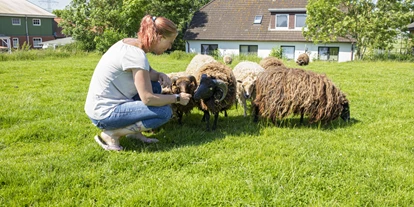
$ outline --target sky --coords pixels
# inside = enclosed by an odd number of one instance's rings
[[[50,6],[50,9],[51,7],[52,11],[56,9],[64,9],[66,5],[69,5],[71,1],[72,0],[29,0],[27,1],[31,2],[36,5],[50,12],[52,12],[48,10]]]

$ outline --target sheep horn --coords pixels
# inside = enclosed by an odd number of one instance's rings
[[[217,84],[216,85],[223,94],[219,101],[221,102],[226,96],[228,91],[228,87],[226,83],[224,81],[217,79],[216,79],[213,81]]]

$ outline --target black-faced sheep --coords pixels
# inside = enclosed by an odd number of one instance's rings
[[[196,80],[194,76],[181,72],[182,73],[172,73],[167,75],[170,77],[172,83],[171,88],[163,88],[163,94],[179,94],[182,92],[187,93],[193,95],[198,85]],[[178,119],[178,123],[182,125],[182,120],[183,114],[187,114],[191,112],[193,108],[197,106],[198,105],[192,96],[187,105],[176,104],[172,104],[172,108],[174,115],[176,115]]]
[[[324,75],[313,72],[300,69],[281,67],[271,67],[259,75],[256,82],[256,97],[254,101],[253,111],[254,121],[258,121],[258,116],[268,118],[276,123],[277,119],[280,120],[290,115],[301,115],[300,123],[303,123],[303,116],[306,115],[309,117],[309,123],[314,123],[320,121],[324,123],[334,120],[340,116],[344,121],[350,121],[349,103],[344,94]]]
[[[259,65],[263,67],[265,69],[270,68],[268,67],[273,67],[284,66],[283,62],[279,59],[275,57],[271,56],[264,58],[259,62]]]
[[[258,64],[254,62],[246,61],[244,61],[239,63],[234,67],[233,72],[238,83],[237,84],[237,92],[236,96],[237,96],[238,103],[242,105],[244,110],[244,115],[246,118],[247,114],[247,105],[246,100],[249,99],[254,100],[255,94],[255,82],[257,78],[258,74],[264,71],[264,68],[262,67]]]
[[[300,66],[304,65],[308,65],[309,63],[309,58],[308,54],[304,53],[302,53],[302,55],[301,53],[297,59],[296,63]]]
[[[210,63],[203,65],[195,76],[199,85],[194,95],[194,99],[200,100],[199,104],[199,108],[204,112],[203,120],[206,121],[206,127],[209,132],[210,128],[210,111],[214,116],[214,122],[212,128],[214,130],[216,129],[219,112],[226,112],[235,103],[237,82],[231,68],[222,63],[217,62],[213,63]]]
[[[233,59],[230,55],[226,55],[224,56],[223,57],[223,62],[228,65],[232,63]]]
[[[214,62],[218,62],[211,56],[207,55],[198,54],[194,56],[188,65],[185,72],[190,75],[196,76],[198,70],[204,65],[208,63]]]

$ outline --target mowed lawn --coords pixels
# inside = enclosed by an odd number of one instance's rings
[[[281,126],[275,126],[263,119],[258,123],[253,123],[251,117],[244,117],[241,106],[228,111],[228,117],[220,115],[217,131],[205,132],[205,123],[201,123],[202,113],[197,109],[183,119],[184,124],[180,127],[174,119],[153,133],[146,133],[147,136],[161,139],[158,144],[146,144],[126,139],[120,141],[127,150],[120,152],[105,152],[92,138],[100,131],[93,126],[83,111],[83,107],[91,76],[100,56],[95,54],[57,59],[0,62],[0,206],[414,206],[414,63],[386,62],[351,62],[343,63],[313,62],[301,68],[326,74],[347,96],[350,102],[351,120],[348,124],[339,119],[327,125],[317,124],[299,124],[299,117],[292,117],[285,120]],[[166,73],[184,71],[190,59],[173,59],[167,55],[159,56],[150,55],[150,62],[155,69]],[[293,62],[286,62],[290,67],[297,67]]]

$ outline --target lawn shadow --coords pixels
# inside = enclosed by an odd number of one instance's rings
[[[262,118],[258,119],[261,126],[266,127],[273,126],[281,128],[287,128],[291,129],[298,128],[308,128],[324,130],[334,130],[340,128],[345,128],[350,127],[355,124],[360,122],[359,120],[352,118],[347,122],[343,120],[340,118],[337,119],[327,123],[323,123],[319,122],[310,124],[308,118],[304,118],[302,124],[300,121],[300,117],[289,117],[291,118],[286,118],[282,120],[278,120],[274,124],[271,120]]]
[[[217,124],[217,129],[208,131],[206,129],[206,122],[201,121],[202,117],[202,113],[192,113],[183,117],[183,124],[179,125],[177,120],[173,118],[172,120],[153,133],[143,133],[149,138],[156,138],[160,140],[157,144],[148,144],[133,140],[123,139],[121,141],[122,146],[124,146],[125,150],[134,150],[157,151],[167,151],[176,148],[187,146],[201,145],[221,139],[225,138],[227,136],[260,136],[260,126],[256,123],[253,122],[251,117],[235,116],[228,115],[226,118],[223,113],[220,113]],[[210,126],[212,125],[214,117],[210,117]]]

